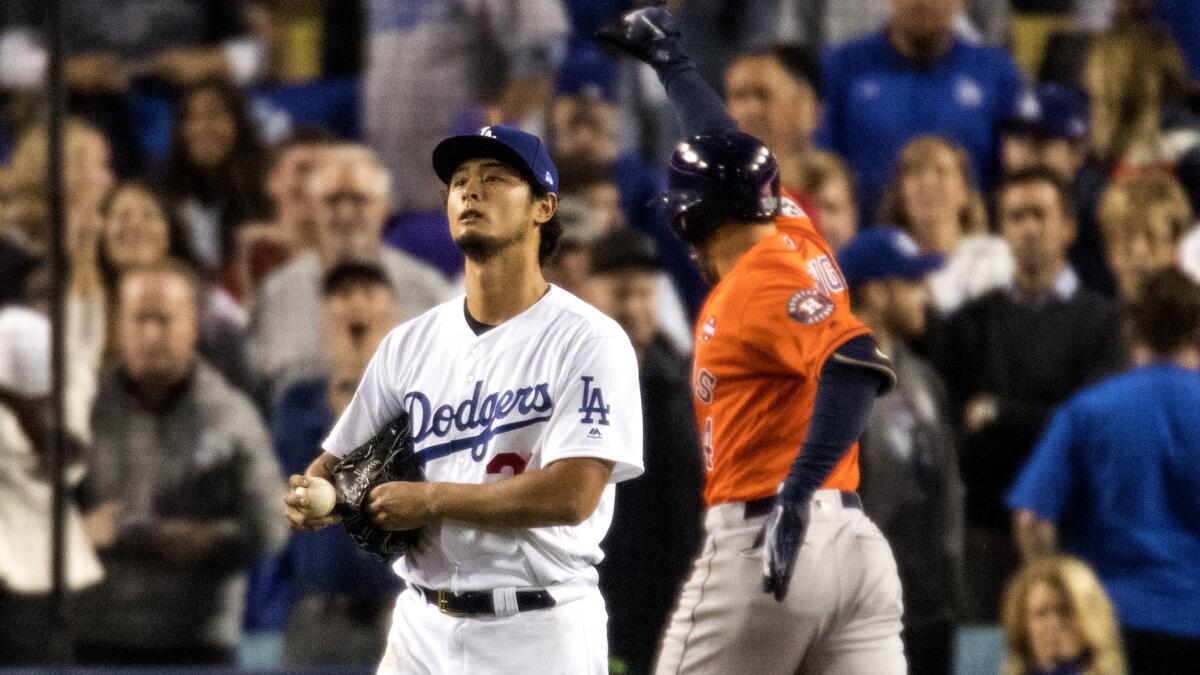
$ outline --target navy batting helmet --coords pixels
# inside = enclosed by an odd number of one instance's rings
[[[700,244],[721,225],[730,220],[747,221],[760,221],[772,218],[778,214],[780,206],[780,177],[776,160],[765,145],[755,137],[739,131],[721,130],[693,136],[677,145],[669,164],[668,192],[661,198],[668,208],[672,227],[680,238],[693,245]]]

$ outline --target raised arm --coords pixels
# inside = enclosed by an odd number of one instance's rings
[[[680,33],[675,26],[669,10],[662,6],[651,6],[626,13],[619,21],[598,32],[597,39],[653,67],[664,86],[686,137],[712,131],[736,129],[736,124],[727,111],[722,100],[703,78],[690,58],[683,52],[679,43]]]

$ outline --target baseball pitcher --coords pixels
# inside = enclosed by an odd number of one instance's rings
[[[619,325],[569,293],[544,282],[539,264],[553,249],[560,230],[555,216],[558,174],[539,138],[515,129],[493,125],[475,135],[451,137],[437,146],[432,159],[435,171],[448,188],[447,211],[452,237],[466,255],[466,294],[395,328],[383,341],[367,369],[353,399],[324,444],[325,454],[291,485],[307,488],[311,477],[330,478],[341,459],[388,427],[410,434],[425,480],[390,480],[374,485],[361,501],[373,524],[388,531],[420,530],[415,542],[383,550],[403,552],[393,566],[408,586],[399,596],[379,673],[607,673],[606,614],[594,565],[601,559],[600,543],[610,524],[616,483],[642,473],[640,397],[635,352]],[[340,516],[306,517],[307,498],[292,494],[287,498],[289,521],[296,530],[314,529],[334,523]],[[361,463],[363,481],[378,473],[369,460]],[[359,531],[363,542],[375,539]]]

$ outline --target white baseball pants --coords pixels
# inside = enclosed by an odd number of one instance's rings
[[[907,672],[900,634],[902,611],[901,588],[891,548],[877,527],[858,509],[843,507],[840,492],[822,489],[812,499],[810,524],[796,564],[788,595],[782,603],[762,591],[763,563],[762,546],[753,546],[766,516],[746,518],[743,502],[717,505],[707,511],[705,542],[664,637],[656,670],[657,675],[753,673],[765,675],[803,673],[892,675]]]
[[[402,591],[398,597],[385,652],[377,671],[378,675],[450,675],[508,675],[516,673],[544,673],[548,675],[606,675],[608,671],[607,636],[607,614],[601,594],[594,586],[578,597],[549,608],[500,617],[454,617],[443,613],[412,588]]]

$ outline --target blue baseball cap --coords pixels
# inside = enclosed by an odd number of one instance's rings
[[[922,279],[928,274],[941,268],[946,263],[945,256],[938,254],[922,255],[917,244],[904,232],[896,228],[878,226],[863,229],[837,253],[837,261],[846,281],[852,288],[872,281],[893,278],[915,281]]]
[[[559,69],[554,94],[561,96],[579,96],[590,100],[616,103],[618,99],[619,65],[616,60],[596,48],[586,47],[572,51]]]
[[[1028,90],[1018,97],[1007,124],[1009,131],[1032,133],[1045,138],[1059,138],[1078,141],[1088,135],[1089,113],[1087,101],[1080,93],[1058,84],[1047,83]]]
[[[485,126],[476,134],[452,136],[441,141],[433,150],[432,161],[436,174],[442,182],[448,184],[455,171],[465,162],[472,159],[489,158],[498,160],[515,168],[531,182],[550,192],[558,192],[558,172],[541,140],[536,136],[516,128],[502,125]]]

